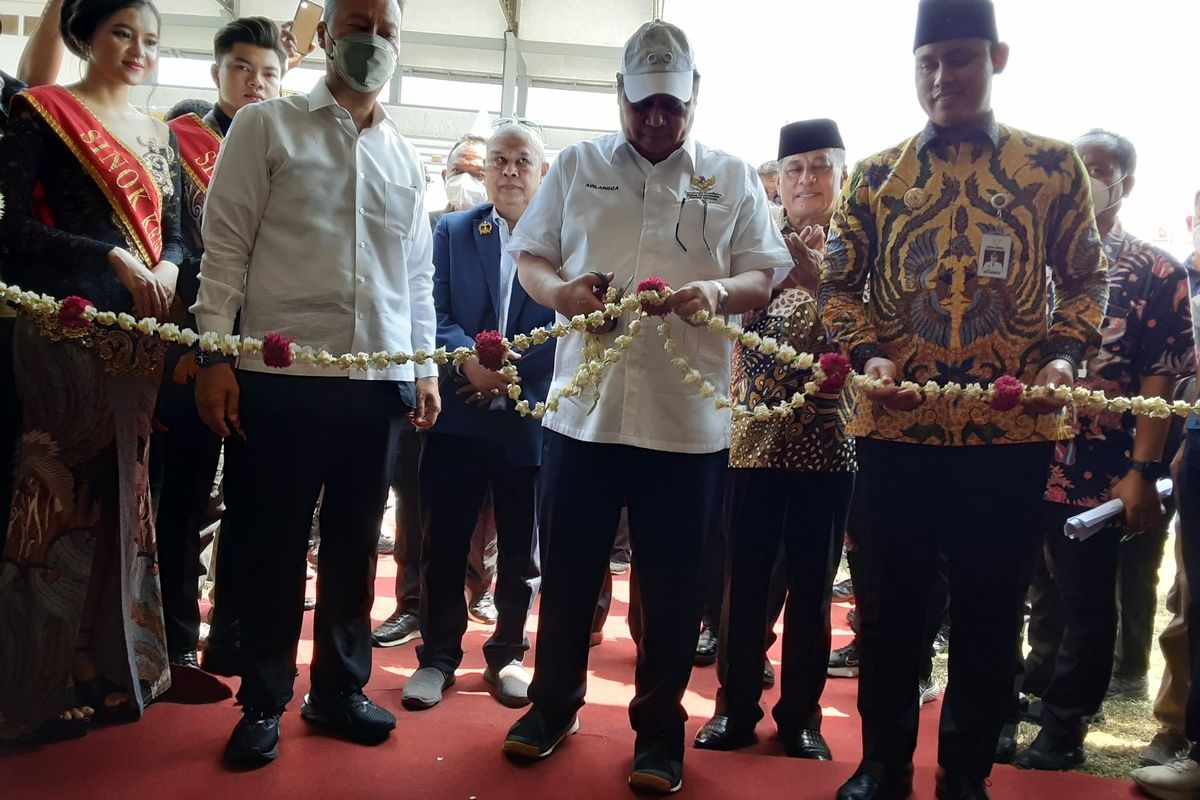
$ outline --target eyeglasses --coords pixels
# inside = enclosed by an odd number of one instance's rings
[[[710,256],[714,256],[713,251],[706,238],[706,230],[709,204],[707,198],[702,196],[701,200],[703,212],[702,223],[702,240]],[[680,201],[679,210],[675,232],[675,240],[684,252],[688,252],[688,248],[684,244],[680,238],[679,233],[682,221],[682,214],[687,198],[686,194]]]
[[[494,129],[507,125],[513,124],[521,126],[535,133],[544,144],[546,138],[544,130],[540,124],[535,121],[525,117],[519,116],[504,116],[496,119],[492,121],[491,126]]]

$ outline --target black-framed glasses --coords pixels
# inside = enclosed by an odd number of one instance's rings
[[[500,117],[492,121],[491,126],[494,129],[511,124],[519,125],[535,133],[543,143],[546,141],[545,131],[539,123],[531,119],[521,116],[513,115]]]
[[[706,238],[706,232],[709,204],[707,198],[702,196],[701,199],[703,213],[702,220],[702,240],[710,256],[716,257]],[[688,252],[688,248],[684,244],[681,239],[679,234],[682,221],[682,213],[688,198],[685,193],[685,195],[680,202],[676,228],[675,229],[675,240],[684,252]]]

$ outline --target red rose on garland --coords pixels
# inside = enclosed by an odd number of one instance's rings
[[[86,309],[92,305],[90,301],[80,296],[72,295],[67,297],[61,302],[57,317],[59,326],[65,329],[80,330],[89,328],[92,323],[85,315]]]
[[[1002,376],[993,383],[994,395],[990,406],[997,411],[1006,411],[1014,409],[1021,403],[1024,387],[1021,381],[1012,376]]]
[[[490,371],[500,371],[503,366],[507,351],[502,335],[497,331],[493,330],[486,330],[478,333],[475,337],[475,343],[476,355],[481,365]]]
[[[277,333],[269,333],[264,337],[262,355],[264,363],[271,367],[280,368],[290,367],[293,363],[294,359],[291,347],[293,340],[288,336]]]
[[[636,293],[640,295],[643,291],[650,291],[665,292],[669,287],[667,283],[659,277],[655,276],[651,276],[641,281],[636,288]],[[642,302],[641,308],[643,312],[652,316],[663,316],[669,313],[669,307],[665,304],[658,305],[647,302]]]
[[[825,393],[836,393],[842,390],[850,374],[850,364],[847,358],[840,352],[826,352],[819,357],[819,367],[826,377],[824,382],[818,387],[818,391]]]

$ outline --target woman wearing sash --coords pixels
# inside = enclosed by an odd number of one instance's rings
[[[0,737],[44,741],[82,735],[90,722],[131,720],[170,685],[146,465],[151,423],[165,349],[159,340],[117,327],[104,327],[52,314],[22,314],[15,335],[15,374],[24,412],[21,453],[0,577]],[[0,251],[7,279],[59,298],[78,295],[99,309],[168,320],[182,253],[178,146],[168,127],[131,107],[128,90],[151,74],[157,61],[158,11],[146,0],[66,0],[59,28],[68,47],[85,62],[83,80],[69,87],[43,86],[21,93],[12,103],[8,133],[0,142],[0,186],[7,207],[0,225]]]

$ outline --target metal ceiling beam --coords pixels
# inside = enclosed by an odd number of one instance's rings
[[[578,58],[594,58],[618,63],[623,49],[619,47],[559,42],[537,41],[521,39],[518,47],[522,53],[555,55]],[[506,48],[504,38],[481,37],[416,31],[401,31],[401,44],[415,44],[460,49],[471,49],[503,52]],[[220,17],[182,14],[162,14],[163,26],[208,29],[217,29],[225,23]],[[218,0],[224,4],[232,0]]]
[[[507,30],[515,34],[519,35],[519,26],[520,0],[498,0],[507,25]]]

